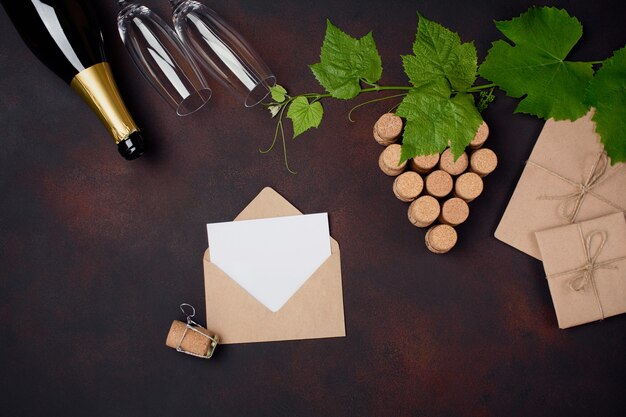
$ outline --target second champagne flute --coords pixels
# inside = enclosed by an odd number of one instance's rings
[[[205,67],[214,78],[236,94],[243,100],[246,107],[252,107],[263,101],[270,92],[270,88],[276,84],[276,78],[261,58],[244,39],[219,16],[211,9],[196,1],[190,0],[170,0],[173,10],[173,21],[176,32],[183,41],[192,51],[198,62]]]

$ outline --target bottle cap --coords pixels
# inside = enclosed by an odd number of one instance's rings
[[[126,138],[118,143],[118,150],[121,155],[127,160],[132,160],[136,159],[142,155],[145,149],[144,141],[142,135],[137,131],[135,131]]]

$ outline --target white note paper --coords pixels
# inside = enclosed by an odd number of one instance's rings
[[[315,214],[207,224],[207,228],[211,261],[256,299],[273,312],[277,312],[298,290],[331,254],[329,229],[327,213]]]

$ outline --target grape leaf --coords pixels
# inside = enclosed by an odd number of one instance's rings
[[[596,105],[596,111],[592,119],[596,124],[596,132],[600,135],[606,151],[611,160],[612,165],[618,162],[626,162],[626,95],[623,93],[615,93],[608,96]]]
[[[442,96],[450,97],[450,87],[458,91],[464,90],[472,86],[476,78],[477,66],[477,54],[473,43],[461,43],[459,35],[437,23],[429,20],[419,14],[417,34],[413,47],[413,55],[402,55],[403,67],[412,85],[419,87],[425,86]]]
[[[596,124],[596,131],[600,135],[606,151],[611,158],[611,163],[626,162],[626,47],[615,52],[613,56],[605,61],[591,82],[587,90],[586,102],[597,109],[592,119]]]
[[[291,119],[293,123],[293,138],[294,138],[311,128],[317,128],[322,120],[323,114],[323,108],[321,103],[317,101],[310,104],[307,98],[301,96],[294,99],[287,112],[287,117]]]
[[[310,66],[315,77],[331,96],[338,99],[349,99],[358,95],[361,90],[361,79],[371,84],[376,83],[382,75],[382,62],[378,52],[371,32],[359,39],[353,38],[339,29],[327,19],[327,28],[321,51],[321,61]]]
[[[284,102],[286,98],[287,90],[282,86],[278,84],[277,84],[269,88],[271,89],[270,90],[271,96],[275,102],[280,103]]]
[[[475,105],[473,95],[465,93],[460,93],[450,98],[415,91],[408,94],[403,100],[397,110],[396,114],[407,119],[403,136],[401,162],[418,155],[425,155],[443,152],[449,144],[456,159],[461,155],[474,136],[483,120]]]
[[[480,75],[496,84],[510,96],[516,98],[522,98],[515,112],[527,113],[547,119],[552,118],[558,120],[569,119],[574,120],[588,112],[588,106],[584,103],[585,91],[593,75],[592,65],[588,63],[565,61],[566,57],[582,35],[582,26],[576,18],[572,17],[564,10],[548,7],[533,7],[518,17],[508,21],[495,22],[497,27],[514,45],[502,40],[494,42],[479,70]]]
[[[586,97],[586,102],[590,105],[594,106],[609,94],[619,92],[626,93],[626,46],[615,52],[612,57],[604,61],[602,66],[589,84]]]

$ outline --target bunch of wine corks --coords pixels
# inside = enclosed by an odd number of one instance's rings
[[[423,228],[429,227],[425,237],[426,246],[431,252],[439,254],[448,252],[456,245],[458,238],[455,227],[466,221],[469,216],[469,204],[483,192],[483,177],[494,171],[497,165],[497,156],[492,150],[482,147],[489,136],[489,127],[484,121],[469,145],[469,153],[464,152],[456,161],[449,147],[443,153],[416,157],[401,163],[401,145],[396,143],[400,137],[404,123],[401,118],[392,113],[386,113],[379,118],[373,129],[373,135],[376,141],[385,147],[379,158],[379,167],[386,175],[396,177],[393,183],[393,193],[400,200],[410,204],[408,210],[408,219],[413,225]]]

